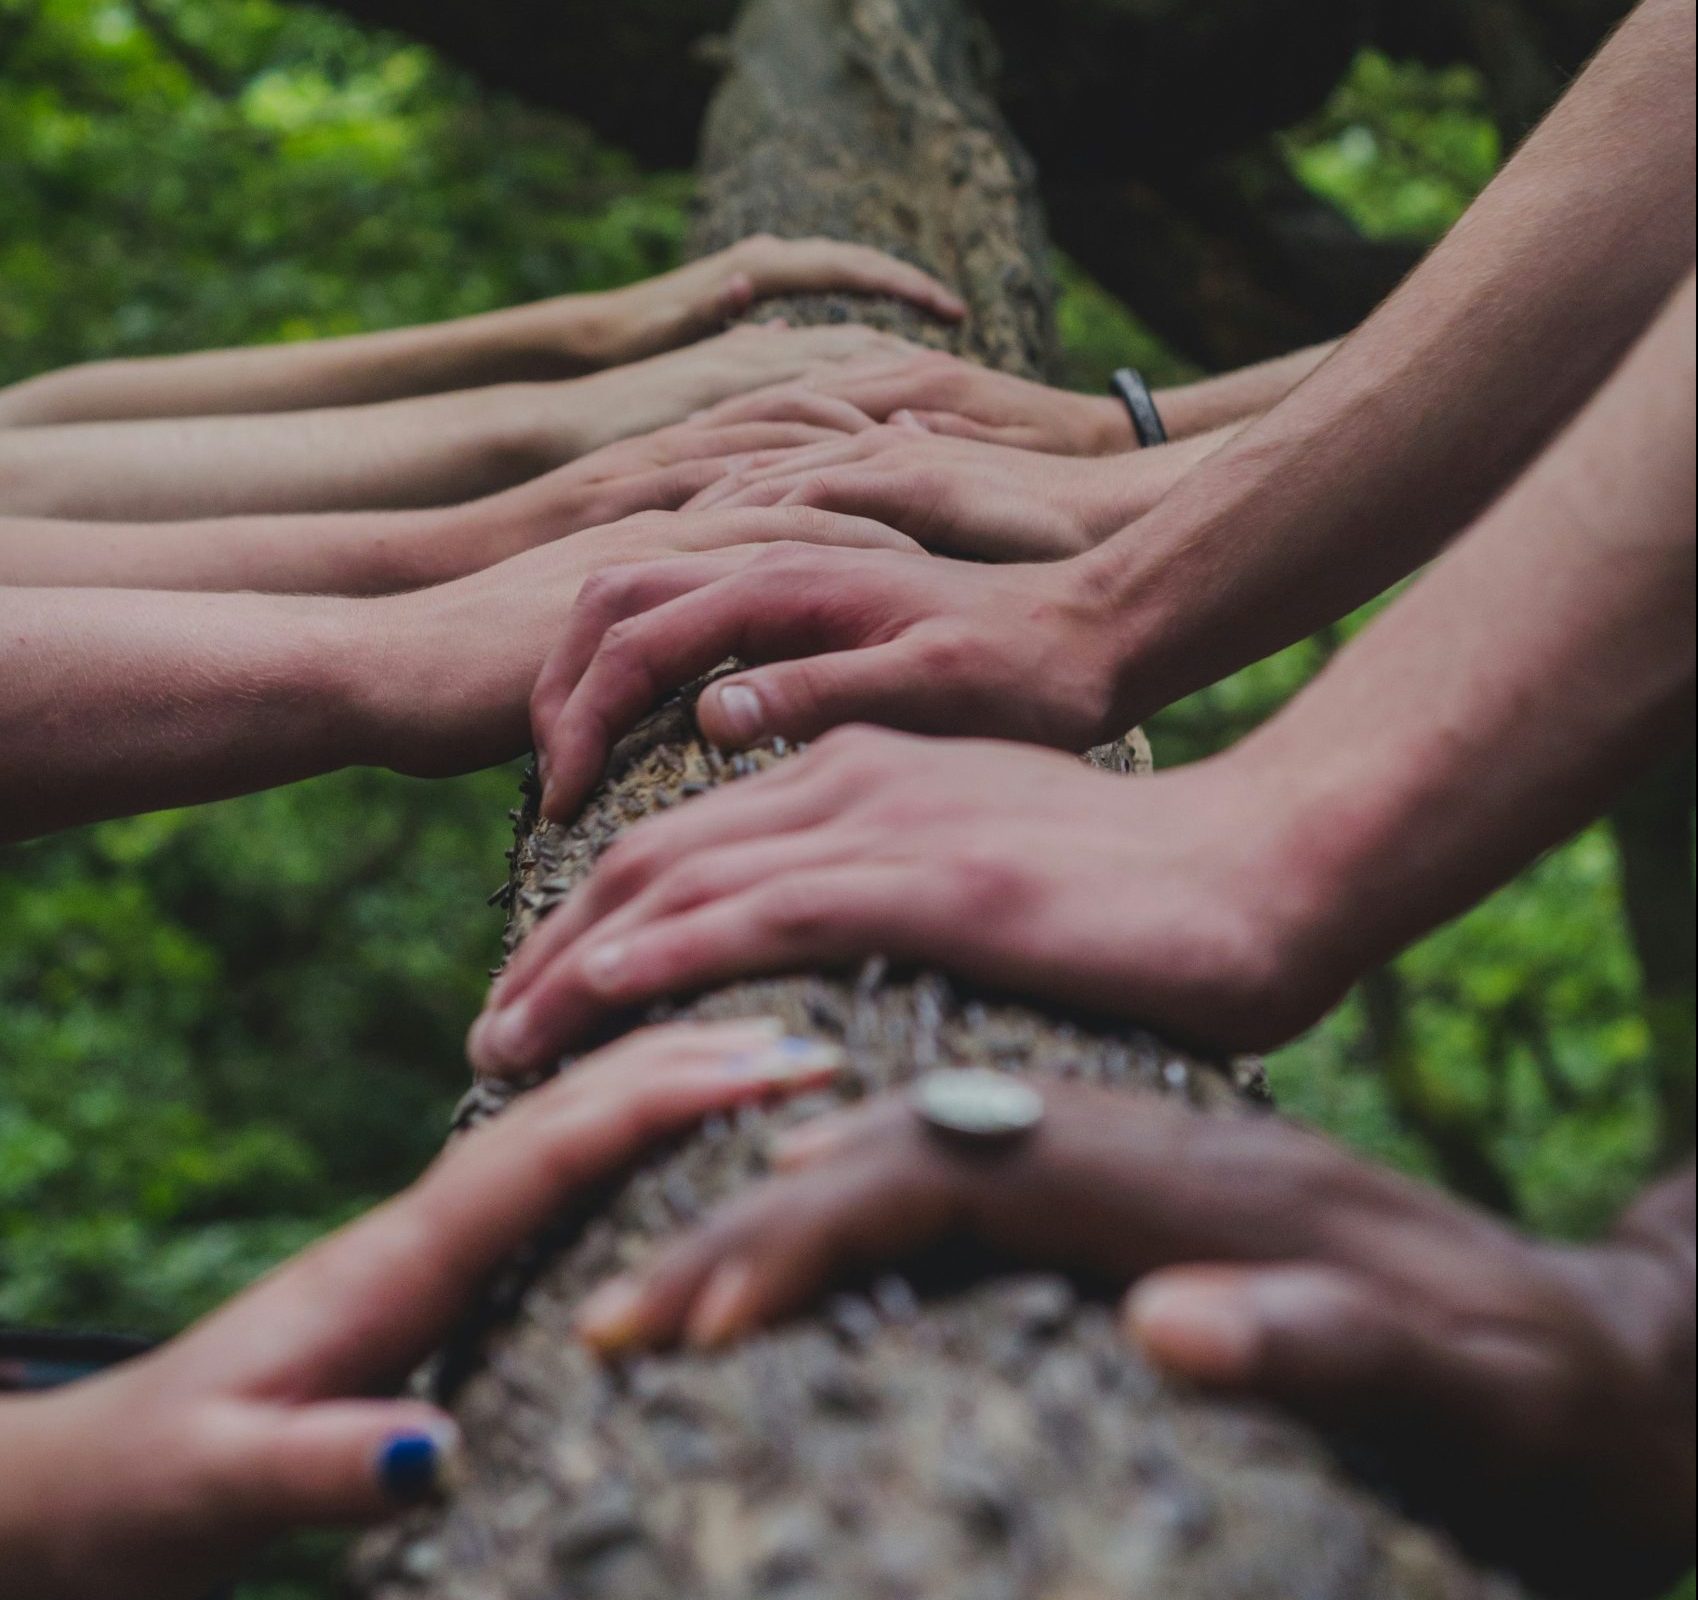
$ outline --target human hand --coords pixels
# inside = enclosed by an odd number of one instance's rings
[[[777,1146],[779,1176],[724,1209],[634,1275],[606,1286],[583,1310],[584,1336],[610,1354],[682,1339],[714,1348],[799,1308],[837,1279],[912,1260],[929,1247],[972,1241],[1022,1265],[1058,1269],[1129,1293],[1126,1328],[1153,1364],[1192,1384],[1269,1399],[1376,1446],[1393,1474],[1487,1559],[1512,1563],[1551,1595],[1615,1600],[1660,1595],[1692,1561],[1694,1436],[1691,1404],[1692,1272],[1690,1253],[1625,1236],[1588,1251],[1537,1244],[1496,1221],[1271,1117],[1207,1118],[1167,1103],[1082,1086],[1045,1083],[1042,1127],[1001,1156],[967,1155],[928,1132],[904,1097],[805,1124]]]
[[[721,464],[721,476],[705,485],[686,506],[690,510],[799,505],[871,518],[901,529],[930,549],[956,556],[1005,561],[1038,561],[1079,554],[1141,514],[1158,496],[1139,494],[1142,453],[1110,458],[1082,459],[934,434],[914,425],[886,425],[850,434],[836,434],[802,447],[778,446]]]
[[[968,313],[964,301],[935,278],[901,260],[865,246],[823,238],[787,239],[759,234],[674,271],[597,297],[595,354],[602,365],[618,365],[647,357],[714,333],[764,299],[795,294],[852,294],[904,300],[947,322],[958,322]]]
[[[551,403],[557,385],[534,385],[530,397],[541,454],[558,464],[617,441],[685,421],[736,396],[789,383],[830,368],[873,369],[906,359],[918,348],[896,337],[854,324],[799,328],[773,325],[745,325],[690,346],[575,381],[565,387],[573,402],[568,408]],[[783,405],[775,415],[714,415],[716,424],[793,420],[796,407]]]
[[[468,506],[431,513],[429,537],[436,542],[429,569],[435,582],[448,581],[581,530],[606,526],[644,512],[678,510],[698,492],[724,477],[728,461],[772,450],[800,449],[844,438],[841,426],[801,419],[719,426],[705,420],[684,422],[605,447],[520,486]]]
[[[784,1039],[777,1023],[762,1021],[649,1029],[601,1052],[450,1148],[411,1189],[291,1262],[159,1352],[47,1396],[0,1402],[0,1544],[0,1596],[14,1600],[196,1600],[268,1539],[294,1526],[371,1522],[438,1491],[451,1476],[456,1436],[449,1417],[420,1400],[383,1399],[461,1318],[485,1276],[575,1199],[708,1114],[827,1080],[840,1064],[834,1050]]]
[[[1110,593],[1084,557],[1065,562],[1000,567],[882,551],[826,551],[789,546],[764,552],[653,563],[605,572],[586,585],[534,689],[531,724],[544,780],[543,814],[557,820],[570,816],[599,778],[612,745],[657,699],[732,656],[763,663],[710,686],[697,704],[697,722],[710,741],[734,749],[773,738],[809,739],[842,722],[869,721],[920,732],[989,735],[1078,750],[1126,730],[1115,726],[1123,641]],[[834,526],[830,514],[792,506],[784,512]],[[714,511],[702,515],[737,518],[775,513]]]
[[[723,410],[721,421],[746,421],[786,415],[791,389],[797,387],[845,401],[879,423],[899,417],[927,431],[1019,448],[1065,455],[1093,455],[1132,450],[1135,444],[1126,412],[1118,400],[1075,393],[998,372],[957,356],[908,347],[884,360],[835,369],[820,368],[791,383],[748,395]]]
[[[1071,758],[1010,744],[929,741],[864,728],[837,732],[784,766],[639,824],[607,851],[589,880],[531,934],[498,980],[467,1044],[476,1067],[505,1075],[546,1065],[599,1016],[624,1006],[758,974],[851,964],[869,955],[944,967],[969,979],[1124,1018],[1218,1048],[1260,1047],[1287,1040],[1337,1000],[1353,973],[1317,956],[1320,906],[1288,822],[1259,774],[1219,762],[1134,780],[1098,773]]]
[[[795,545],[798,541],[907,552],[918,551],[912,540],[874,523],[802,510],[690,514],[655,512],[579,532],[454,581],[401,594],[340,603],[338,698],[344,728],[337,735],[341,762],[385,766],[416,776],[446,776],[511,759],[529,747],[527,708],[540,673],[585,582],[614,567],[696,552],[715,552],[733,570],[771,542]]]

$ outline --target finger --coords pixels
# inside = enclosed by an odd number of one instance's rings
[[[858,516],[800,517],[782,508],[757,508],[734,515],[727,512],[681,519],[677,544],[680,549],[703,549],[746,547],[790,543],[849,549],[893,550],[911,554],[924,554],[922,546],[898,530],[873,519]]]
[[[545,771],[542,813],[556,820],[567,816],[599,779],[614,743],[667,693],[731,657],[820,648],[831,596],[817,592],[774,592],[773,573],[755,574],[752,583],[704,573],[702,585],[681,593],[682,571],[660,575],[644,587],[647,606],[634,605],[621,586],[607,586],[585,607],[588,585],[570,619],[559,665],[549,664],[532,705],[533,732]],[[561,684],[572,684],[565,696],[557,695]],[[550,701],[559,708],[549,720]]]
[[[719,462],[765,453],[810,448],[840,440],[843,436],[839,430],[803,421],[778,420],[746,422],[724,425],[681,424],[671,431],[675,436],[667,445],[672,461],[710,458]]]
[[[978,419],[946,411],[906,410],[900,425],[936,435],[1010,446],[1021,446],[1027,438],[1027,429],[989,424]]]
[[[946,320],[958,321],[967,315],[967,304],[933,276],[909,264],[866,246],[825,239],[782,241],[779,249],[752,269],[756,297],[795,293],[848,291],[872,295],[887,295],[908,301]]]
[[[550,1061],[596,1008],[594,965],[600,952],[641,942],[648,931],[793,874],[818,874],[851,859],[870,859],[879,842],[877,834],[850,829],[803,826],[775,838],[755,838],[680,860],[624,903],[602,901],[606,913],[598,917],[579,910],[548,940],[549,954],[530,964],[473,1027],[467,1050],[478,1071],[501,1076],[518,1076]]]
[[[718,489],[703,496],[701,504],[705,508],[716,497],[728,499],[742,491],[771,482],[783,481],[788,485],[799,476],[864,458],[869,453],[867,441],[876,436],[876,431],[849,436],[837,435],[822,443],[801,449],[768,451],[740,462],[737,469]]]
[[[735,470],[721,477],[698,494],[685,508],[692,512],[715,510],[745,510],[775,507],[784,497],[787,487],[781,482],[751,481],[746,470]]]
[[[696,423],[718,426],[730,426],[757,423],[802,423],[853,435],[875,426],[873,419],[846,400],[804,383],[789,383],[761,389],[723,401],[698,416]]]
[[[1481,1445],[1500,1439],[1538,1440],[1557,1423],[1560,1409],[1542,1352],[1517,1338],[1513,1326],[1458,1323],[1410,1303],[1409,1297],[1359,1271],[1316,1263],[1248,1268],[1180,1267],[1147,1279],[1128,1298],[1125,1315],[1129,1333],[1155,1365],[1199,1384],[1260,1394],[1313,1418],[1465,1437]]]
[[[771,1022],[722,1026],[712,1035],[687,1027],[647,1030],[609,1048],[584,1082],[574,1073],[529,1097],[520,1112],[497,1119],[457,1142],[412,1188],[289,1263],[185,1337],[179,1349],[203,1385],[223,1383],[281,1402],[349,1396],[395,1380],[426,1354],[452,1326],[487,1274],[582,1190],[615,1175],[658,1140],[682,1131],[708,1114],[832,1076],[840,1056],[777,1039]]]
[[[230,1406],[208,1427],[206,1479],[217,1499],[220,1530],[253,1536],[305,1525],[358,1526],[391,1517],[400,1509],[432,1500],[451,1486],[461,1459],[460,1433],[451,1418],[435,1408],[415,1401],[337,1401],[299,1407],[244,1403]]]
[[[800,1309],[823,1290],[859,1269],[909,1257],[952,1232],[959,1220],[957,1168],[917,1135],[911,1114],[899,1100],[889,1099],[858,1113],[832,1119],[853,1129],[839,1159],[771,1180],[714,1215],[704,1226],[637,1272],[606,1285],[587,1301],[577,1322],[582,1337],[605,1355],[671,1343],[682,1337],[701,1347],[716,1347]]]
[[[780,662],[746,671],[712,684],[697,703],[697,720],[705,737],[723,749],[739,749],[780,737],[801,742],[850,723],[867,722],[912,732],[970,732],[943,697],[945,686],[926,676],[922,656],[905,641],[897,642]],[[751,660],[780,652],[739,650],[730,652]]]
[[[934,906],[921,904],[920,872],[911,864],[874,867],[859,863],[796,873],[662,920],[638,931],[627,940],[585,938],[533,985],[525,1003],[536,1031],[528,1038],[521,1060],[546,1059],[609,1012],[663,995],[685,995],[729,979],[785,972],[816,964],[846,965],[877,953],[904,958],[946,934]]]
[[[587,881],[534,927],[491,988],[490,1009],[508,1006],[521,997],[538,971],[588,929],[641,893],[673,864],[712,848],[751,838],[775,837],[824,818],[836,802],[829,791],[809,781],[809,762],[806,757],[737,783],[732,794],[722,791],[642,822],[605,852]],[[482,1070],[493,1069],[475,1054],[472,1062]]]

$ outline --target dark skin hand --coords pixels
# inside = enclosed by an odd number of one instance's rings
[[[583,1335],[609,1355],[675,1341],[715,1348],[802,1307],[834,1281],[965,1241],[1013,1262],[1066,1270],[1093,1285],[1126,1291],[1126,1330],[1155,1365],[1192,1384],[1269,1399],[1374,1444],[1396,1475],[1417,1487],[1484,1559],[1511,1564],[1552,1597],[1615,1600],[1660,1595],[1692,1562],[1694,1478],[1692,1170],[1652,1193],[1602,1245],[1553,1247],[1272,1117],[1204,1118],[1177,1106],[1076,1085],[1051,1084],[1041,1130],[1011,1151],[967,1153],[927,1131],[902,1096],[802,1126],[776,1147],[778,1176],[731,1204],[635,1274],[606,1286],[584,1310]]]

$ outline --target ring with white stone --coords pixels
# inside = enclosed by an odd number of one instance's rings
[[[1043,1096],[1031,1084],[1008,1074],[984,1068],[933,1071],[914,1083],[909,1095],[915,1113],[929,1130],[951,1140],[987,1147],[1011,1144],[1027,1137],[1041,1125],[1046,1112]]]

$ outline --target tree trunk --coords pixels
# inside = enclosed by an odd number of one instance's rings
[[[721,1356],[667,1355],[604,1371],[571,1338],[572,1308],[610,1273],[758,1176],[768,1135],[829,1098],[713,1124],[560,1227],[509,1273],[425,1381],[455,1412],[469,1441],[469,1476],[447,1505],[412,1515],[364,1542],[355,1566],[365,1596],[609,1600],[1363,1600],[1502,1600],[1511,1594],[1347,1480],[1315,1437],[1266,1411],[1187,1397],[1154,1378],[1119,1338],[1109,1306],[1056,1279],[1010,1278],[959,1260],[842,1296],[817,1315]],[[1028,166],[981,89],[979,37],[954,0],[753,0],[734,39],[731,72],[708,121],[699,240],[704,249],[753,229],[846,234],[899,251],[956,281],[975,308],[961,347],[1016,371],[1041,372],[1051,350],[1043,235]],[[845,1094],[892,1086],[934,1066],[979,1063],[1184,1097],[1217,1115],[1249,1114],[1256,1072],[1184,1057],[1142,1032],[956,989],[936,975],[893,973],[875,961],[857,976],[819,974],[733,986],[665,1015],[778,1015],[794,1031],[843,1042],[852,1063]],[[522,812],[509,892],[515,945],[621,830],[640,818],[783,758],[783,748],[725,759],[702,746],[683,699],[666,706],[615,751],[606,782],[571,828],[536,827],[533,793]],[[483,1084],[467,1101],[466,1120],[496,1113],[511,1093]],[[1131,740],[1093,758],[1126,773],[1145,763]],[[828,300],[789,307],[795,317],[843,314]],[[891,306],[876,320],[915,333],[917,319]]]

